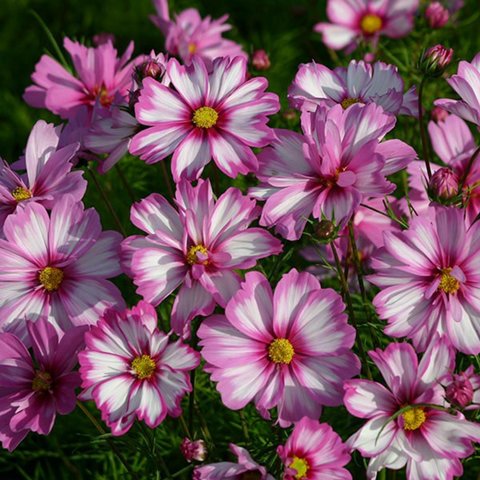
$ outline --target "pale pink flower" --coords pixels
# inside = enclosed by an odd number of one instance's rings
[[[394,337],[407,337],[412,339],[417,349],[424,351],[436,332],[445,336],[457,350],[470,354],[478,354],[480,350],[480,333],[478,327],[478,319],[480,315],[480,273],[476,265],[480,260],[480,251],[478,244],[480,226],[477,222],[468,229],[461,209],[440,207],[431,207],[424,213],[412,219],[409,229],[401,232],[385,232],[384,237],[384,247],[378,251],[372,262],[372,267],[376,273],[368,277],[369,281],[382,289],[372,301],[381,319],[389,320],[384,332]]]
[[[223,308],[240,285],[240,276],[235,270],[253,268],[258,259],[277,254],[282,250],[282,243],[262,228],[249,228],[250,223],[259,216],[259,211],[254,200],[244,197],[238,189],[230,188],[215,201],[210,182],[199,180],[196,188],[184,180],[177,185],[176,202],[179,210],[174,209],[165,198],[157,194],[152,194],[132,207],[131,220],[139,228],[147,233],[146,237],[133,236],[126,239],[123,245],[125,257],[125,267],[137,286],[137,292],[147,301],[156,306],[180,286],[172,311],[172,328],[177,334],[189,336],[190,322],[197,315],[210,315],[218,302]]]
[[[302,120],[303,135],[285,130],[276,130],[276,140],[259,154],[260,167],[257,175],[261,183],[250,191],[257,198],[266,200],[261,219],[261,225],[274,226],[281,235],[290,240],[300,239],[309,216],[319,219],[323,217],[343,226],[350,219],[364,199],[381,197],[392,192],[396,188],[385,177],[402,169],[416,157],[415,151],[408,145],[398,140],[379,141],[395,126],[395,117],[385,113],[382,108],[374,104],[364,105],[353,105],[345,111],[340,104],[333,107],[319,106],[315,114],[304,114]]]
[[[151,428],[157,427],[169,415],[177,418],[181,413],[181,401],[187,392],[191,391],[189,372],[197,367],[200,361],[199,354],[179,340],[170,343],[170,335],[159,331],[157,324],[157,315],[154,308],[146,302],[141,302],[135,307],[121,313],[114,310],[107,310],[99,321],[85,336],[86,349],[79,353],[80,373],[84,390],[80,397],[85,400],[93,399],[102,414],[102,418],[111,429],[113,435],[123,435],[130,429],[136,418],[144,421]]]
[[[25,163],[26,175],[18,175],[6,162],[0,161],[0,231],[1,231],[6,218],[16,210],[19,204],[23,206],[29,203],[34,202],[44,205],[48,209],[52,208],[55,203],[60,202],[65,194],[69,194],[77,201],[81,200],[88,185],[81,171],[71,172],[73,166],[71,162],[79,148],[78,143],[68,145],[63,148],[59,147],[59,143],[61,128],[40,120],[33,127],[28,139],[24,159]]]
[[[332,289],[322,289],[317,279],[309,273],[300,273],[294,269],[284,275],[273,292],[267,279],[258,272],[248,272],[241,288],[227,304],[224,315],[214,315],[203,321],[198,331],[202,355],[207,363],[205,369],[211,373],[211,379],[216,382],[224,404],[230,409],[239,410],[252,401],[263,417],[270,418],[269,410],[277,406],[279,426],[286,427],[306,416],[315,420],[319,417],[323,405],[336,406],[342,404],[342,381],[358,374],[360,365],[358,359],[351,350],[355,337],[355,329],[348,325],[341,296]]]
[[[270,68],[271,64],[269,57],[267,53],[264,49],[261,49],[254,51],[252,56],[251,63],[256,70],[262,71],[267,70]]]
[[[400,38],[406,36],[412,29],[414,25],[414,17],[419,5],[419,0],[328,0],[327,9],[327,15],[330,23],[319,23],[315,25],[314,30],[322,34],[324,43],[330,48],[337,50],[345,49],[349,52],[353,51],[362,40],[376,46],[379,36],[383,35],[393,38]]]
[[[75,388],[80,385],[80,375],[72,370],[77,362],[77,352],[83,345],[83,337],[86,327],[79,327],[72,329],[64,335],[59,336],[57,331],[44,317],[34,323],[27,322],[28,340],[27,346],[17,337],[10,333],[0,333],[0,440],[3,446],[10,451],[14,450],[30,431],[45,435],[50,433],[55,422],[56,414],[65,415],[73,411],[76,404]],[[34,361],[26,348],[33,345]]]
[[[446,412],[443,389],[438,380],[454,366],[454,353],[446,341],[435,338],[419,363],[413,346],[406,343],[392,343],[383,351],[378,349],[369,353],[384,378],[388,388],[376,382],[360,379],[347,380],[344,385],[345,391],[344,401],[348,411],[354,416],[367,419],[367,423],[346,442],[353,448],[359,451],[364,457],[371,458],[367,472],[367,478],[374,479],[382,468],[397,470],[406,466],[406,480],[451,480],[462,475],[463,471],[460,459],[470,456],[474,451],[472,443],[480,441],[480,425],[466,420],[462,414],[453,415]],[[429,405],[439,405],[435,409]]]
[[[278,95],[264,92],[268,83],[264,77],[256,77],[246,81],[246,60],[240,57],[232,59],[226,58],[214,60],[210,74],[201,58],[194,58],[190,67],[181,66],[174,58],[167,64],[167,73],[174,88],[169,88],[150,78],[144,79],[142,92],[135,107],[135,114],[139,123],[148,127],[134,136],[129,151],[149,163],[156,163],[172,153],[172,173],[176,182],[181,178],[196,180],[212,157],[221,171],[231,177],[257,171],[258,161],[250,147],[264,147],[273,139],[273,131],[267,126],[268,116],[279,111]]]
[[[117,287],[107,279],[121,274],[119,251],[121,235],[113,231],[102,231],[98,213],[93,209],[84,210],[83,204],[75,201],[71,196],[65,195],[61,202],[54,203],[50,216],[44,206],[36,203],[30,203],[7,218],[4,225],[4,238],[0,240],[0,331],[10,331],[23,340],[26,336],[26,320],[36,320],[44,315],[58,328],[65,331],[77,325],[94,324],[106,308],[113,306],[123,307],[123,299]]]
[[[345,445],[338,434],[327,424],[303,417],[295,426],[285,445],[277,447],[277,452],[286,468],[282,480],[293,480],[297,479],[312,480],[351,480],[352,476],[344,467],[350,460],[350,456]]]
[[[363,61],[351,60],[348,67],[337,67],[333,70],[321,64],[311,63],[301,65],[289,90],[288,95],[290,102],[295,108],[314,112],[317,106],[323,104],[329,106],[340,104],[345,108],[357,103],[364,104],[375,103],[383,108],[387,113],[418,116],[418,99],[414,86],[404,94],[404,82],[398,71],[397,67],[380,61],[370,64]]]
[[[460,97],[460,100],[446,99],[439,99],[434,102],[436,106],[439,106],[449,112],[459,116],[465,120],[473,123],[480,127],[480,53],[476,54],[471,63],[463,60],[459,62],[457,74],[450,77],[446,80]]]
[[[247,450],[234,444],[230,444],[230,450],[237,458],[237,463],[231,462],[223,462],[215,463],[195,468],[192,477],[193,480],[221,480],[225,479],[236,480],[275,480],[273,476],[267,473],[265,468],[254,461]]]
[[[197,9],[191,8],[187,9],[176,15],[174,21],[170,17],[167,0],[152,0],[158,15],[151,15],[149,19],[161,30],[165,37],[165,48],[167,52],[175,56],[179,55],[186,64],[190,63],[195,54],[207,62],[219,57],[232,57],[241,56],[247,59],[247,54],[242,50],[242,46],[232,41],[222,37],[222,33],[231,29],[231,25],[227,24],[228,14],[213,21],[209,15],[202,19]]]

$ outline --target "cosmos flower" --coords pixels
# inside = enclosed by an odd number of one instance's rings
[[[284,480],[351,480],[352,476],[344,467],[350,460],[350,456],[345,445],[338,434],[327,424],[303,417],[295,426],[285,445],[277,447],[277,452],[285,467]]]
[[[195,54],[207,62],[219,57],[232,57],[241,56],[247,59],[247,54],[243,51],[241,45],[222,37],[222,33],[231,29],[230,25],[225,23],[229,16],[227,14],[215,20],[208,16],[202,19],[198,11],[193,8],[187,9],[176,15],[174,21],[170,17],[167,0],[153,0],[157,14],[149,17],[153,23],[161,30],[165,37],[165,48],[171,55],[180,56],[184,63],[189,64]]]
[[[4,225],[4,239],[0,239],[0,326],[0,331],[10,331],[22,340],[26,338],[26,319],[34,321],[44,315],[60,330],[66,331],[76,325],[94,324],[106,308],[113,306],[123,307],[123,300],[119,290],[107,279],[120,274],[119,249],[122,235],[113,231],[102,232],[98,213],[93,209],[84,210],[82,203],[76,202],[70,195],[65,195],[62,201],[54,204],[50,216],[44,206],[31,202],[7,218]]]
[[[470,456],[474,450],[472,443],[480,441],[480,425],[466,420],[462,414],[452,415],[446,411],[445,394],[439,380],[444,374],[453,369],[454,353],[445,340],[435,338],[419,363],[413,346],[406,343],[390,343],[384,351],[377,349],[368,353],[385,379],[387,388],[379,383],[362,379],[347,380],[344,385],[345,391],[344,401],[348,411],[354,416],[367,419],[367,423],[346,442],[353,448],[359,451],[364,457],[371,458],[367,472],[367,478],[375,479],[378,471],[384,468],[397,470],[407,465],[407,480],[422,480],[426,479],[449,480],[462,475],[463,469],[460,459]]]
[[[447,337],[454,347],[464,353],[480,354],[480,333],[478,328],[480,288],[480,276],[476,266],[480,258],[478,243],[480,226],[477,222],[468,229],[461,209],[438,206],[430,208],[424,213],[412,219],[409,229],[401,232],[384,232],[384,247],[373,257],[372,266],[375,273],[369,276],[369,281],[381,288],[373,302],[380,317],[389,321],[384,333],[396,337],[407,337],[412,339],[417,349],[424,351],[436,332]]]
[[[327,15],[330,23],[319,23],[315,25],[314,30],[322,34],[324,43],[330,48],[335,50],[344,49],[348,52],[353,51],[362,40],[376,47],[380,34],[392,38],[400,38],[406,36],[412,29],[414,25],[414,16],[418,8],[419,0],[328,0],[327,9]]]
[[[102,418],[111,429],[113,435],[123,435],[130,429],[136,418],[144,421],[151,428],[157,427],[168,415],[176,417],[182,413],[180,403],[185,394],[191,390],[189,372],[198,366],[200,359],[198,353],[180,341],[170,342],[170,335],[160,331],[157,326],[158,321],[155,309],[145,302],[140,302],[136,307],[121,313],[114,310],[107,310],[99,321],[85,336],[86,349],[79,354],[80,371],[82,386],[85,390],[81,395],[82,400],[93,399],[102,414]]]
[[[355,337],[355,329],[347,324],[347,317],[343,312],[345,307],[338,293],[331,289],[322,289],[317,279],[309,273],[300,273],[294,269],[284,275],[273,292],[267,279],[258,272],[248,272],[241,288],[227,304],[224,315],[214,315],[203,321],[197,333],[200,339],[201,353],[207,363],[205,369],[211,373],[211,379],[216,382],[224,404],[230,409],[239,410],[252,401],[263,416],[269,419],[269,410],[277,406],[279,426],[286,427],[306,416],[315,420],[320,416],[322,405],[335,406],[342,404],[342,381],[358,374],[360,365],[358,360],[351,350]]]
[[[51,432],[57,414],[66,415],[74,410],[76,403],[75,388],[80,385],[80,375],[72,370],[77,362],[77,352],[83,345],[83,336],[87,327],[74,327],[64,335],[59,335],[56,330],[44,317],[33,323],[27,322],[28,341],[26,346],[18,337],[10,333],[0,333],[0,440],[3,446],[10,451],[14,450],[30,431],[45,435]],[[33,346],[34,360],[27,349],[29,345]]]
[[[196,180],[212,157],[222,172],[231,177],[257,171],[258,161],[250,147],[264,147],[273,139],[273,131],[267,126],[268,116],[277,112],[280,106],[277,95],[264,92],[267,86],[266,78],[256,77],[246,81],[246,59],[239,57],[233,59],[225,58],[214,60],[211,72],[200,58],[194,58],[190,67],[181,66],[174,58],[167,65],[167,73],[174,88],[169,88],[150,78],[144,79],[142,91],[134,110],[138,122],[149,127],[134,135],[129,151],[149,163],[157,163],[172,153],[172,174],[177,183],[181,178]]]
[[[480,127],[480,53],[477,53],[470,63],[464,60],[459,62],[457,74],[452,75],[446,80],[460,97],[460,100],[446,99],[445,98],[436,100],[434,104]]]
[[[25,205],[31,202],[39,203],[50,209],[56,203],[60,201],[65,194],[69,194],[77,201],[81,200],[88,185],[81,171],[71,172],[73,166],[71,162],[79,147],[78,143],[68,145],[63,148],[59,147],[59,141],[61,128],[40,120],[33,127],[28,139],[24,159],[25,163],[26,175],[19,175],[5,162],[0,162],[0,231],[6,218],[15,211],[18,205]]]
[[[381,197],[392,192],[396,187],[384,177],[403,168],[416,157],[415,151],[408,145],[398,140],[379,141],[394,127],[395,118],[385,113],[382,108],[374,104],[364,106],[356,104],[345,110],[339,104],[331,108],[320,105],[314,114],[303,115],[302,120],[303,135],[285,130],[275,130],[276,140],[259,154],[259,168],[257,175],[261,184],[250,191],[253,197],[266,200],[260,222],[263,226],[275,226],[277,232],[289,240],[299,239],[310,215],[317,219],[325,218],[342,226],[346,224],[364,199]]]
[[[196,188],[184,180],[177,185],[176,200],[178,211],[173,208],[163,196],[154,193],[132,207],[131,220],[139,228],[147,233],[146,237],[128,237],[123,246],[127,271],[138,287],[137,292],[147,301],[156,306],[180,286],[172,311],[172,328],[177,334],[189,336],[190,320],[199,315],[210,315],[217,303],[223,307],[240,286],[240,276],[233,270],[253,268],[258,259],[279,253],[282,248],[280,241],[262,228],[249,228],[250,223],[258,217],[259,211],[254,200],[244,197],[238,189],[230,188],[215,201],[209,181],[198,180]]]
[[[380,62],[371,64],[361,61],[351,60],[347,68],[343,67],[337,67],[333,70],[321,64],[311,63],[301,65],[289,90],[288,95],[290,102],[295,108],[310,111],[315,111],[317,105],[324,104],[330,106],[341,104],[343,108],[347,108],[351,105],[357,103],[363,104],[374,103],[381,106],[387,112],[394,114],[418,115],[418,99],[414,86],[404,94],[404,83],[396,66]]]

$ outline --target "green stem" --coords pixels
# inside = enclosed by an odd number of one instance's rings
[[[339,256],[336,248],[333,241],[330,244],[335,260],[337,273],[338,273],[341,284],[342,291],[344,300],[345,300],[349,314],[350,319],[354,327],[357,331],[356,340],[357,347],[360,353],[367,377],[369,380],[373,380],[373,378],[368,362],[367,356],[362,343],[360,336],[358,332],[358,328],[354,312],[352,301],[348,287],[342,268]]]
[[[419,122],[422,147],[423,156],[426,166],[428,178],[430,180],[432,173],[430,163],[428,144],[427,135],[424,122],[423,115],[423,101],[422,103],[423,91],[424,85],[426,81],[426,77],[423,77],[420,83],[418,94],[418,104],[419,116],[418,118]]]
[[[170,198],[173,199],[175,195],[174,196],[174,191],[171,183],[170,180],[169,172],[167,170],[165,162],[167,160],[163,160],[159,162],[161,167],[163,176],[165,180],[165,182],[167,186],[167,190]]]
[[[120,164],[115,164],[115,169],[123,185],[129,196],[132,203],[136,203],[136,199],[133,191],[123,171],[119,165]]]
[[[106,440],[112,450],[117,456],[132,478],[136,480],[140,480],[137,474],[131,469],[129,464],[123,455],[118,449],[114,443],[110,438],[106,437]],[[107,433],[100,424],[84,405],[79,401],[77,401],[77,407],[81,410],[94,426],[101,435],[105,435]]]
[[[241,410],[240,409],[239,414],[241,421],[243,433],[244,436],[246,441],[248,442],[250,441],[250,437],[247,423],[243,410]]]

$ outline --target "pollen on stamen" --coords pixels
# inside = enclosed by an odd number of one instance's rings
[[[27,189],[23,187],[19,186],[15,188],[14,188],[11,193],[14,198],[17,202],[21,202],[28,199],[32,198],[32,193]]]
[[[356,98],[345,98],[341,103],[341,105],[344,110],[348,108],[348,107],[352,105],[360,102],[360,100]]]
[[[296,472],[295,479],[301,480],[300,479],[308,478],[307,477],[307,471],[308,471],[310,467],[306,459],[295,456],[294,456],[292,461],[289,466],[290,468],[295,469],[297,473]]]
[[[369,14],[364,15],[360,23],[360,27],[364,34],[371,35],[382,29],[383,23],[382,19],[378,15],[371,13],[367,13]]]
[[[132,361],[131,366],[135,373],[137,377],[142,380],[151,378],[154,373],[156,368],[156,364],[154,360],[148,355],[144,354],[144,355],[137,357]]]
[[[191,265],[197,264],[208,265],[209,262],[207,257],[208,255],[208,251],[206,247],[202,245],[196,245],[189,248],[186,257],[187,262]],[[202,256],[206,259],[198,258]]]
[[[52,383],[52,379],[51,375],[47,372],[43,371],[37,371],[35,376],[32,382],[32,389],[36,392],[44,391],[48,391],[50,388]]]
[[[442,272],[438,289],[448,294],[455,294],[459,290],[460,286],[460,282],[455,277],[451,275],[452,268],[446,268],[441,270]]]
[[[282,338],[277,338],[271,342],[268,348],[268,355],[271,361],[275,363],[290,364],[294,356],[295,352],[293,347],[291,343],[288,339]]]
[[[411,431],[416,430],[421,427],[426,420],[426,415],[423,407],[413,407],[403,412],[402,416],[404,424],[403,426],[404,430],[408,430]]]
[[[196,110],[195,111],[192,118],[192,121],[194,125],[200,128],[210,128],[216,125],[218,118],[218,114],[216,110],[208,106],[204,106]]]
[[[64,274],[62,270],[56,267],[52,267],[48,266],[41,270],[39,273],[38,279],[40,283],[45,289],[46,291],[51,292],[58,290],[64,278]]]

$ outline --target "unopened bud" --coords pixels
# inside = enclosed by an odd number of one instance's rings
[[[257,50],[253,53],[251,62],[253,66],[256,70],[267,70],[269,69],[271,65],[269,57],[265,50],[261,49]]]
[[[447,386],[446,391],[446,397],[447,401],[454,405],[464,408],[472,403],[474,392],[473,387],[468,377],[463,373],[459,374],[452,375],[452,382]]]
[[[153,79],[159,80],[162,78],[165,72],[165,67],[157,62],[155,59],[150,59],[135,68],[135,74],[137,82],[141,85],[142,80],[148,77],[155,78]]]
[[[435,199],[444,200],[448,200],[456,196],[458,192],[459,182],[457,174],[450,169],[443,167],[436,171],[432,176],[430,180],[429,189],[431,196]]]
[[[438,106],[436,106],[432,109],[431,114],[431,119],[438,123],[445,121],[448,117],[449,115],[447,111],[442,108]]]
[[[437,1],[430,3],[425,12],[425,17],[430,27],[434,29],[438,29],[443,27],[447,23],[449,19],[449,13],[447,9],[443,7],[441,3]]]
[[[435,77],[440,76],[451,62],[453,55],[453,49],[449,49],[439,44],[429,48],[423,52],[419,62],[419,68],[426,76]]]
[[[319,222],[315,227],[315,234],[318,239],[324,242],[328,242],[336,238],[337,228],[333,222],[329,220],[324,219]]]
[[[184,457],[188,462],[192,462],[193,460],[201,462],[205,460],[207,453],[205,442],[202,440],[198,440],[192,441],[188,438],[184,438],[181,443],[180,448],[181,452]]]

